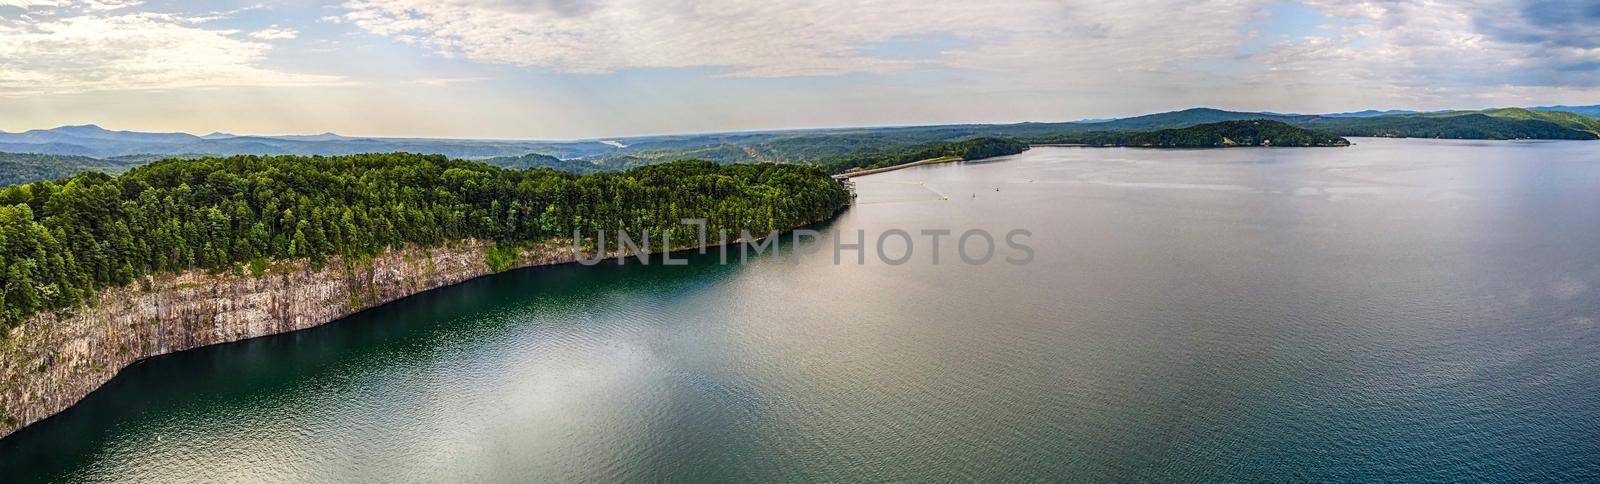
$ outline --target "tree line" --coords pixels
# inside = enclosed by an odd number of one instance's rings
[[[579,175],[543,168],[512,170],[435,155],[397,153],[342,156],[239,156],[160,161],[114,176],[89,171],[66,179],[0,188],[0,326],[9,326],[37,312],[83,305],[97,290],[128,284],[145,275],[192,270],[260,272],[271,260],[306,260],[318,266],[334,257],[361,258],[406,245],[431,246],[469,238],[513,244],[604,231],[667,234],[679,245],[698,239],[679,223],[684,218],[707,218],[711,233],[782,230],[827,218],[849,202],[849,193],[815,166],[763,164],[719,165],[703,161],[682,161],[641,167],[622,172]]]
[[[1350,118],[1322,119],[1306,125],[1311,128],[1345,136],[1467,139],[1550,139],[1591,140],[1600,138],[1596,133],[1581,125],[1564,126],[1548,119],[1521,119],[1475,112],[1463,113],[1396,115],[1367,118]],[[1541,113],[1547,118],[1557,116],[1550,113]]]
[[[1209,123],[1180,128],[1133,132],[1115,131],[1077,133],[1037,138],[1031,141],[1042,143],[1082,144],[1092,146],[1115,146],[1177,148],[1194,148],[1244,146],[1313,147],[1322,146],[1346,146],[1350,143],[1343,138],[1297,127],[1282,122],[1269,120],[1246,120]]]
[[[1028,143],[1016,139],[1006,138],[983,137],[957,141],[936,142],[884,149],[874,149],[837,157],[821,163],[829,173],[840,173],[856,169],[870,169],[894,166],[922,160],[946,157],[954,157],[964,160],[973,160],[1020,153],[1028,149]]]

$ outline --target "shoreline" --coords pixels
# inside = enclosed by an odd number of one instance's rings
[[[335,322],[399,300],[483,277],[529,268],[580,263],[570,244],[547,240],[519,249],[516,260],[499,271],[489,266],[486,256],[495,243],[469,239],[432,247],[404,247],[361,261],[334,259],[319,269],[312,269],[307,261],[277,262],[262,277],[239,272],[219,274],[191,271],[144,278],[130,285],[101,291],[93,304],[36,315],[10,330],[0,342],[0,440],[67,410],[130,367],[146,359],[204,347],[296,332]],[[648,251],[644,254],[679,253],[747,243],[737,239],[695,246]],[[601,263],[638,254],[615,251],[581,254],[586,259],[598,257]],[[847,204],[828,217],[778,232],[782,235],[800,228],[827,223],[849,208]]]
[[[1246,145],[1198,146],[1146,146],[1072,143],[1037,143],[1028,145],[1029,149],[1037,147],[1098,148],[1174,149],[1179,150],[1233,148],[1339,148],[1351,146],[1355,143],[1324,145],[1300,146]],[[920,160],[898,165],[849,172],[831,175],[835,180],[846,182],[853,178],[898,170],[918,166],[965,161],[976,161],[987,158],[968,160],[954,156],[943,157]]]
[[[1193,150],[1239,148],[1341,148],[1351,146],[1355,143],[1312,145],[1242,145],[1238,144],[1226,145],[1174,146],[1142,145],[1110,144],[1082,144],[1052,143],[1050,144],[1029,144],[1030,148],[1035,147],[1064,147],[1087,148],[1126,148],[1168,150]]]
[[[832,175],[835,180],[845,180],[856,177],[898,170],[915,166],[963,161],[962,158],[954,156],[946,156],[944,157],[934,158],[915,161],[908,163],[886,167],[862,170]]]
[[[332,260],[321,269],[312,269],[308,262],[276,263],[261,278],[246,274],[212,274],[196,271],[148,277],[127,286],[104,290],[88,305],[37,315],[11,330],[0,346],[0,406],[6,413],[6,421],[0,423],[0,439],[68,409],[132,365],[149,358],[203,347],[292,332],[326,324],[409,296],[493,274],[528,267],[576,262],[570,250],[552,251],[537,247],[520,251],[517,261],[501,271],[493,271],[484,259],[493,244],[473,239],[435,247],[410,247],[387,251],[366,261]]]

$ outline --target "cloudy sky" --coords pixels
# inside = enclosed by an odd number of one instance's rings
[[[1129,115],[1199,106],[1284,112],[1324,112],[1381,108],[1432,109],[1554,104],[1600,104],[1600,0],[1217,0],[991,0],[759,0],[385,0],[248,2],[183,0],[0,0],[0,131],[85,123],[130,130],[276,134],[324,132],[363,135],[565,139],[660,133],[840,126],[1065,120]]]

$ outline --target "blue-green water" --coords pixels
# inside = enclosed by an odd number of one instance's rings
[[[858,179],[859,203],[827,228],[828,234],[866,232],[869,246],[886,229],[1028,229],[1036,257],[1030,265],[1005,264],[964,265],[946,239],[939,266],[921,243],[905,265],[833,263],[829,248],[794,263],[770,256],[727,267],[701,256],[686,267],[561,266],[517,271],[427,293],[312,330],[158,357],[133,366],[75,408],[0,441],[0,480],[254,481],[891,480],[1600,480],[1600,221],[1600,144],[1581,142],[1465,142],[1363,139],[1346,149],[1156,150],[1043,148],[989,162],[920,167]]]

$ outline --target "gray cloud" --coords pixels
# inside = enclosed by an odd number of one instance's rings
[[[1517,99],[1509,93],[1534,91],[1520,88],[1552,88],[1591,93],[1600,83],[1592,67],[1600,58],[1600,27],[1593,3],[1557,0],[1456,0],[1444,1],[1398,0],[1347,2],[1334,0],[1307,0],[1327,14],[1343,16],[1356,22],[1340,28],[1347,35],[1339,42],[1309,48],[1291,45],[1259,56],[1263,62],[1281,69],[1315,70],[1353,82],[1371,83],[1374,87],[1428,93],[1444,98]]]
[[[447,56],[575,73],[608,73],[631,68],[674,67],[724,67],[727,76],[776,77],[895,72],[926,67],[1013,73],[1011,82],[1127,82],[1129,76],[1170,72],[1196,60],[1226,59],[1260,63],[1270,73],[1244,81],[1314,82],[1319,79],[1284,79],[1290,73],[1308,75],[1320,66],[1326,78],[1398,88],[1459,88],[1513,85],[1593,87],[1596,77],[1585,71],[1600,60],[1600,4],[1571,0],[1451,0],[1305,1],[1328,14],[1355,19],[1339,40],[1307,39],[1277,44],[1271,51],[1239,56],[1245,22],[1259,17],[1267,0],[1139,0],[1112,4],[1092,1],[1013,1],[995,5],[958,1],[883,1],[866,4],[836,0],[747,2],[733,1],[621,0],[512,2],[508,0],[354,0],[344,18],[366,30],[431,48]],[[891,39],[934,34],[967,36],[967,45],[921,62],[861,55],[862,47]]]
[[[1479,31],[1499,41],[1526,44],[1538,44],[1563,47],[1590,48],[1600,46],[1600,3],[1575,0],[1528,0],[1498,8],[1487,8],[1475,15],[1475,25]]]
[[[989,3],[964,0],[530,0],[348,0],[315,16],[336,15],[338,29],[356,29],[403,45],[371,46],[393,55],[430,55],[463,60],[461,71],[416,83],[440,93],[515,88],[514,83],[454,82],[506,73],[484,65],[513,66],[536,72],[583,75],[627,74],[640,69],[692,69],[669,90],[674,98],[702,96],[696,89],[743,87],[769,100],[777,82],[799,98],[785,109],[815,109],[820,123],[845,122],[821,115],[882,116],[887,112],[972,116],[1072,117],[1132,113],[1198,104],[1281,110],[1350,109],[1375,106],[1421,108],[1522,104],[1586,103],[1600,97],[1600,5],[1592,1],[1534,0],[1306,0],[1302,3],[1339,20],[1316,30],[1316,35],[1253,36],[1251,30],[1273,21],[1266,7],[1280,0],[1003,0]],[[230,32],[197,15],[152,14],[134,0],[0,0],[0,93],[44,93],[197,87],[322,85],[343,82],[344,78],[294,74],[296,49],[329,49],[328,27],[275,18],[275,25]],[[881,46],[926,38],[950,39],[916,55],[899,55]],[[382,83],[381,75],[352,70],[347,78]],[[691,102],[712,105],[727,93],[717,92]],[[764,79],[830,77],[831,79],[769,81]]]

